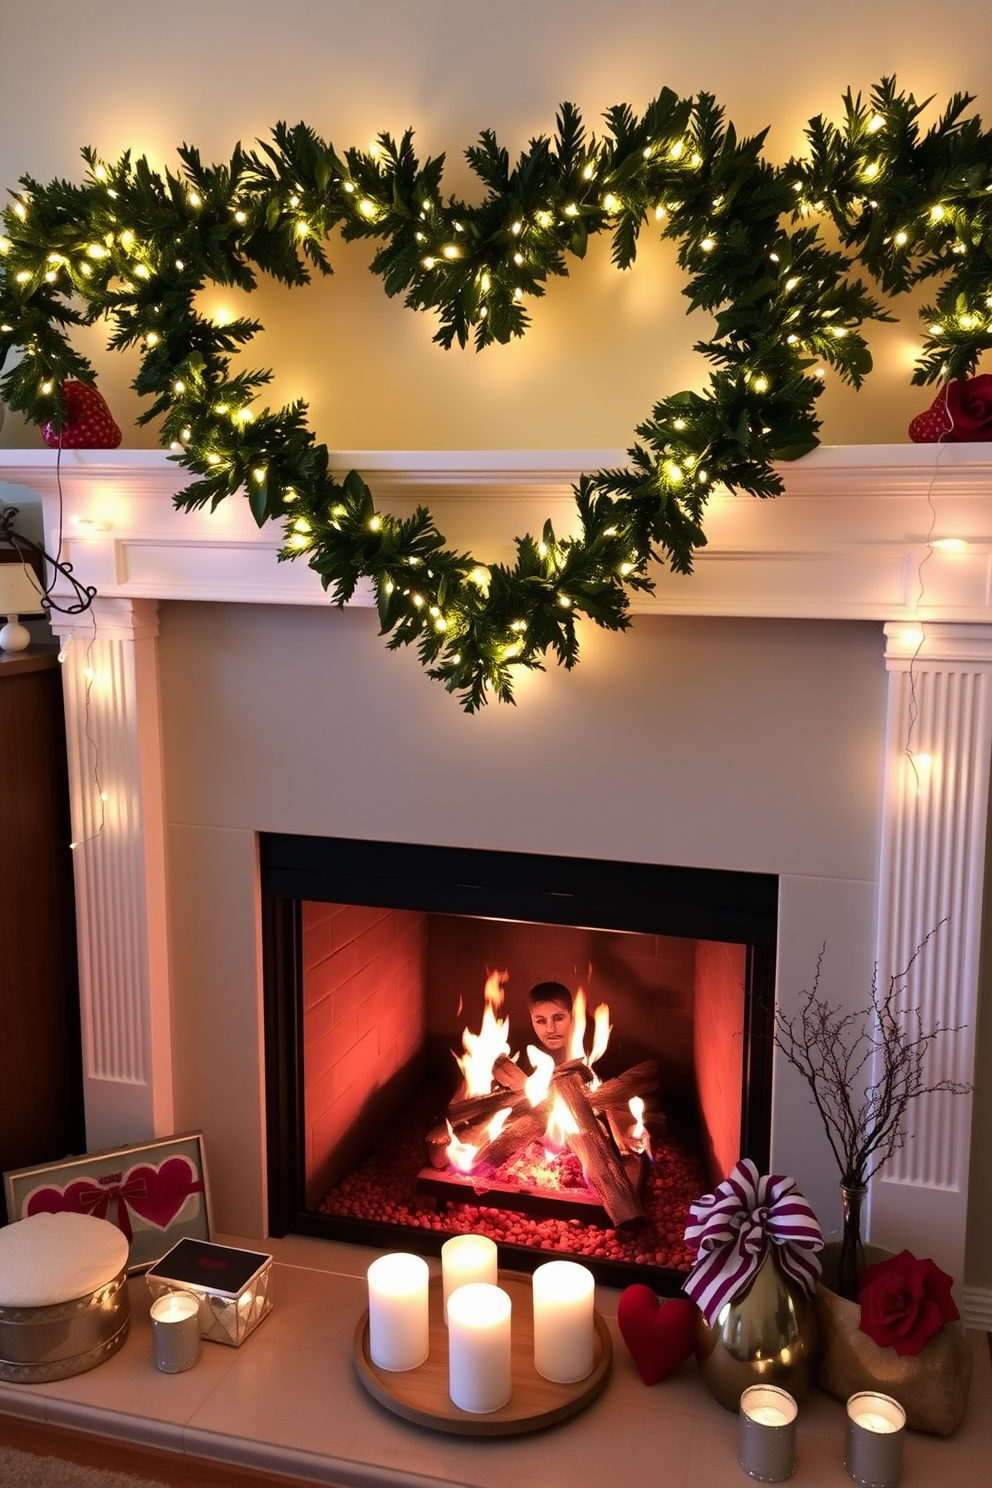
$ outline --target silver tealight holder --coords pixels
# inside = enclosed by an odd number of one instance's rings
[[[161,1296],[152,1302],[150,1311],[152,1331],[154,1364],[160,1372],[173,1373],[183,1372],[195,1366],[200,1359],[201,1341],[198,1297],[188,1292],[174,1291]]]
[[[740,1424],[739,1447],[740,1465],[751,1478],[761,1482],[778,1483],[791,1477],[795,1464],[796,1422],[798,1411],[796,1400],[785,1389],[770,1385],[755,1385],[743,1390],[740,1401],[739,1420]]]
[[[847,1402],[845,1465],[849,1476],[864,1488],[895,1488],[901,1481],[906,1412],[898,1401],[888,1395],[867,1391],[853,1394]]]

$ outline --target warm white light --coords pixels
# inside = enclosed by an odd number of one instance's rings
[[[190,190],[188,193],[188,200],[191,207],[198,208],[202,205],[202,200],[198,193],[194,190]]]
[[[711,237],[707,237],[702,240],[700,247],[706,252],[710,252],[715,246],[715,240]]]
[[[938,204],[931,208],[930,214],[931,220],[936,221],[943,220],[946,214],[943,206]]]
[[[865,167],[863,173],[865,179],[872,180],[878,176],[880,169],[880,164],[876,161],[868,163]]]
[[[443,247],[442,252],[444,257],[449,260],[459,259],[461,250],[455,244],[448,244]]]
[[[967,540],[959,538],[948,537],[933,540],[931,546],[944,552],[962,552],[967,550],[970,546]]]
[[[244,211],[240,209],[234,212],[235,221],[240,224],[244,224],[247,220],[247,215]]]
[[[139,264],[134,267],[135,276],[145,280],[150,277],[150,272],[147,266],[143,264]],[[84,272],[88,272],[87,268],[84,264]]]
[[[146,334],[145,339],[146,344],[150,347],[153,347],[159,343],[160,337],[158,333],[154,331],[152,331]]]
[[[608,193],[603,201],[603,207],[608,212],[613,212],[618,208],[619,204],[618,200],[612,193]]]
[[[359,202],[359,211],[367,218],[372,218],[376,216],[378,209],[375,203],[371,199],[365,198]]]
[[[382,519],[380,515],[376,514],[369,521],[368,525],[370,530],[377,533],[382,527]]]
[[[422,262],[425,269],[430,270],[435,266],[436,260],[432,257],[425,257]]]
[[[185,392],[185,383],[178,379],[173,385],[173,391],[177,394],[181,394]]]
[[[908,234],[904,231],[901,230],[895,234],[894,242],[899,246],[905,245],[908,240]]]

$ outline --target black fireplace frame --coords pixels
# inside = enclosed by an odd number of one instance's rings
[[[778,880],[775,875],[442,846],[262,833],[258,838],[261,888],[269,1231],[274,1237],[294,1233],[387,1249],[403,1244],[424,1254],[439,1254],[446,1235],[422,1229],[317,1213],[306,1206],[302,985],[302,902],[329,902],[734,942],[746,946],[745,1045],[741,1108],[741,1152],[765,1172],[769,1164]],[[679,1293],[685,1274],[668,1268],[583,1258],[603,1284],[622,1286],[641,1280],[667,1296]],[[548,1257],[543,1251],[501,1244],[501,1265],[529,1272]]]

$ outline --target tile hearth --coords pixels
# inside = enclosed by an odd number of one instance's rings
[[[240,1349],[206,1345],[198,1368],[173,1377],[157,1373],[152,1362],[147,1288],[141,1276],[132,1281],[132,1330],[126,1346],[102,1367],[74,1379],[43,1386],[0,1385],[0,1412],[196,1456],[288,1474],[341,1488],[421,1488],[440,1483],[486,1488],[597,1488],[620,1468],[633,1479],[664,1488],[735,1488],[746,1480],[737,1462],[737,1419],[715,1404],[699,1381],[691,1361],[669,1380],[648,1390],[642,1385],[616,1331],[617,1291],[599,1287],[596,1304],[612,1330],[615,1347],[613,1374],[604,1394],[585,1412],[561,1425],[527,1436],[475,1440],[446,1436],[406,1423],[383,1411],[364,1391],[351,1365],[354,1328],[366,1305],[365,1271],[374,1251],[294,1237],[265,1244],[274,1255],[274,1312]],[[962,1429],[950,1441],[909,1433],[905,1459],[904,1488],[986,1488],[992,1425],[992,1362],[988,1335],[972,1331],[975,1366],[969,1411]],[[842,1465],[843,1407],[817,1390],[800,1411],[797,1468],[792,1481],[799,1488],[844,1488],[851,1483]]]

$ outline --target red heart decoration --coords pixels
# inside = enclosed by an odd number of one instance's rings
[[[635,1284],[625,1289],[618,1302],[618,1325],[624,1341],[645,1384],[651,1386],[675,1371],[693,1352],[697,1306],[686,1298],[671,1298],[661,1302],[651,1288],[642,1284]]]
[[[190,1194],[203,1191],[203,1182],[197,1180],[195,1169],[188,1158],[177,1156],[168,1159],[157,1168],[147,1164],[134,1165],[122,1175],[113,1175],[113,1183],[86,1179],[76,1180],[61,1189],[53,1185],[35,1190],[29,1195],[25,1208],[26,1216],[42,1212],[81,1212],[115,1220],[130,1240],[131,1232],[128,1209],[160,1229],[167,1229],[179,1213]]]
[[[51,422],[46,422],[42,429],[43,442],[50,448],[107,449],[117,448],[121,443],[122,435],[112,416],[107,403],[95,387],[71,379],[64,383],[62,390],[66,406],[66,418],[61,434],[54,429]]]

